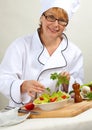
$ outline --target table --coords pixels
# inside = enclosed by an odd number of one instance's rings
[[[13,126],[5,127],[0,127],[0,130],[91,130],[92,128],[92,108],[82,113],[81,114],[74,117],[68,118],[42,118],[32,119],[28,119],[25,121],[19,124]]]

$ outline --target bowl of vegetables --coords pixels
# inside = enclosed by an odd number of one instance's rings
[[[35,99],[33,103],[34,103],[35,107],[37,107],[43,110],[50,111],[50,110],[54,110],[64,107],[70,100],[71,99],[69,94],[66,93],[61,91],[57,91],[59,92],[53,92],[52,94],[44,93],[41,95],[36,99]]]

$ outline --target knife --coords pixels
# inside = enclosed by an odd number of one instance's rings
[[[26,114],[30,112],[30,114],[39,114],[41,113],[33,110],[27,110],[19,108],[18,111],[18,113],[25,113]]]

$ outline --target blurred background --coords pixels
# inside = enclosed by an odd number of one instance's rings
[[[0,41],[0,63],[2,59],[7,48],[15,39],[19,37],[27,34],[32,33],[37,29],[39,24],[40,8],[40,4],[39,0],[0,0]],[[80,7],[77,12],[78,13],[75,13],[67,28],[65,32],[70,40],[73,42],[82,50],[84,58],[84,71],[85,77],[84,82],[87,83],[91,81],[92,81],[91,71],[92,67],[92,57],[91,59],[92,51],[92,38],[91,40],[92,34],[92,10],[91,5],[92,7],[92,1],[90,0],[80,0]],[[0,110],[8,104],[8,100],[0,93]]]

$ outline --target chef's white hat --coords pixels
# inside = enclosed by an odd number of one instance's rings
[[[72,16],[75,12],[76,12],[80,4],[79,0],[40,0],[41,2],[42,7],[41,12],[41,14],[45,12],[47,10],[54,7],[58,7],[64,9],[67,13],[70,20]]]

